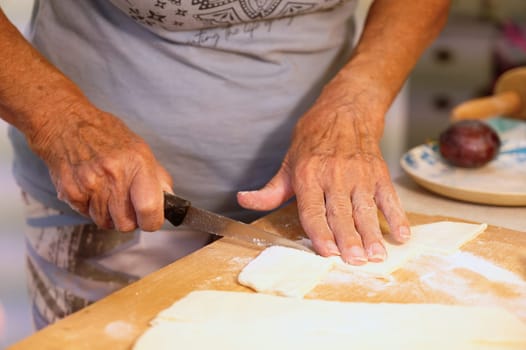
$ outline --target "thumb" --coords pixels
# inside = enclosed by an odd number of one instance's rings
[[[243,208],[264,211],[275,209],[292,197],[294,193],[291,182],[290,177],[285,169],[282,167],[270,181],[261,189],[253,191],[242,191],[238,192],[237,197],[238,202]]]

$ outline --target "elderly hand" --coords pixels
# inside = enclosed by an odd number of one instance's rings
[[[379,147],[379,141],[382,133],[384,109],[375,107],[383,104],[376,100],[374,95],[356,85],[351,87],[336,79],[326,87],[317,102],[298,122],[291,145],[279,171],[266,186],[258,191],[240,192],[237,197],[241,206],[257,210],[270,210],[276,208],[295,194],[301,223],[306,233],[310,238],[316,251],[323,256],[341,255],[344,261],[353,264],[362,264],[368,261],[381,261],[387,258],[376,210],[381,210],[385,216],[395,239],[401,242],[407,241],[410,234],[408,221],[390,179],[388,169],[382,157]]]
[[[55,121],[51,117],[49,122],[29,139],[31,146],[48,165],[52,179],[56,187],[59,199],[65,201],[75,210],[90,217],[100,228],[114,228],[123,232],[131,231],[138,227],[146,231],[157,231],[164,223],[163,202],[163,191],[171,192],[172,179],[164,168],[158,163],[147,144],[120,120],[111,114],[98,110],[88,103],[76,101],[65,109]]]
[[[379,143],[382,133],[384,115],[423,51],[437,35],[447,21],[450,0],[438,0],[418,2],[375,0],[370,7],[360,39],[349,61],[325,88],[315,105],[305,114],[297,124],[291,146],[278,173],[264,188],[258,191],[238,193],[239,205],[253,209],[272,210],[295,194],[298,204],[300,219],[304,229],[313,242],[315,249],[323,256],[338,254],[347,262],[357,264],[385,259],[386,254],[377,217],[377,208],[381,210],[386,218],[394,238],[400,242],[408,240],[410,235],[409,224],[389,177],[388,170],[379,150]]]
[[[166,171],[156,160],[149,147],[120,120],[112,115],[97,109],[91,104],[76,85],[52,65],[32,47],[10,22],[0,8],[0,63],[3,67],[0,71],[0,116],[24,134],[30,146],[47,164],[59,198],[70,204],[73,209],[92,218],[97,225],[103,228],[114,228],[120,231],[131,231],[138,227],[146,231],[158,230],[164,222],[163,201],[163,191],[171,191],[172,180]]]

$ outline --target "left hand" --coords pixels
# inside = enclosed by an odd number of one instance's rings
[[[240,206],[255,210],[273,210],[296,194],[300,222],[312,242],[315,249],[321,256],[340,255],[344,261],[357,265],[370,261],[384,261],[386,253],[376,210],[381,210],[386,218],[395,241],[403,242],[409,239],[410,234],[408,221],[391,181],[386,163],[383,159],[379,146],[386,107],[382,108],[381,99],[377,98],[359,84],[355,84],[351,87],[336,80],[327,86],[313,107],[301,118],[296,126],[291,145],[277,174],[261,190],[237,193]]]

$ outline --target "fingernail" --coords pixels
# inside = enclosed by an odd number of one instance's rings
[[[404,242],[410,239],[411,234],[409,228],[405,226],[401,226],[399,230],[399,236]]]
[[[326,248],[328,252],[332,255],[340,256],[340,251],[339,249],[333,241],[327,241],[326,244]]]
[[[383,261],[386,259],[387,253],[385,249],[380,243],[376,242],[374,243],[368,247],[367,254],[370,261],[373,261],[378,262]]]
[[[361,265],[367,262],[368,260],[363,249],[360,247],[356,246],[352,246],[348,251],[349,252],[347,261],[349,263],[357,265]]]
[[[260,191],[254,190],[250,191],[239,191],[238,194],[243,197],[247,195],[252,195],[257,193]]]

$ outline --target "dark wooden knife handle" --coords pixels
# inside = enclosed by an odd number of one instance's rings
[[[185,217],[189,207],[191,206],[191,202],[185,199],[170,193],[164,192],[164,213],[165,219],[169,221],[172,225],[177,226],[181,225]]]

